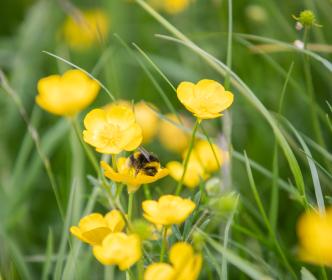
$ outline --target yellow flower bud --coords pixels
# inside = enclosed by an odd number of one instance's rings
[[[308,26],[306,27],[314,26],[321,27],[319,26],[321,25],[317,24],[315,14],[310,10],[303,10],[298,17],[294,16],[292,17],[295,19],[300,22],[303,26]]]
[[[124,233],[111,233],[105,237],[101,245],[93,246],[93,253],[98,261],[105,265],[117,265],[120,270],[126,270],[134,264],[140,259],[142,255],[141,248],[141,242],[139,237],[135,234],[127,235]]]
[[[234,98],[232,93],[225,90],[223,86],[216,81],[204,79],[200,81],[196,84],[189,82],[183,82],[178,86],[177,91],[177,96],[181,103],[185,106],[187,110],[193,113],[197,118],[202,119],[209,119],[216,118],[222,116],[221,112],[222,112],[231,106]]]
[[[68,17],[65,22],[62,29],[64,39],[68,44],[72,48],[78,50],[84,50],[92,47],[98,40],[102,40],[106,37],[109,27],[109,21],[106,14],[101,10],[90,10],[82,13],[75,14],[75,17]]]
[[[37,86],[38,90],[38,94],[36,97],[36,102],[40,107],[49,112],[57,115],[66,116],[72,116],[84,109],[92,103],[96,97],[100,89],[100,87],[98,83],[79,70],[70,70],[61,75],[53,75],[40,79]]]
[[[110,233],[115,232],[119,232],[123,230],[125,226],[125,222],[121,214],[118,210],[112,210],[103,217],[100,213],[94,213],[84,217],[81,219],[78,226],[72,226],[69,231],[75,236],[82,241],[87,243],[91,245],[96,245],[100,244],[106,236]]]
[[[157,225],[167,225],[165,226],[176,224],[180,224],[185,221],[186,218],[192,213],[196,206],[194,202],[189,199],[184,199],[178,196],[170,195],[165,195],[160,197],[158,201],[151,200],[147,200],[142,203],[142,207],[144,212],[144,217],[149,221]]]
[[[305,212],[300,218],[297,225],[297,233],[299,240],[300,245],[299,254],[300,259],[307,262],[319,265],[323,265],[332,267],[332,207],[328,208],[325,214],[321,214],[315,211]]]
[[[83,138],[85,142],[95,147],[97,152],[108,154],[117,154],[124,150],[127,151],[131,151],[137,148],[142,143],[142,129],[136,122],[133,110],[123,105],[116,105],[107,110],[103,109],[94,109],[87,114],[84,120],[84,125],[86,129],[83,133]]]

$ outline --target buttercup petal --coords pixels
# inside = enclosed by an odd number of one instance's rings
[[[175,280],[175,272],[174,268],[170,265],[165,263],[154,263],[150,265],[149,265],[146,270],[144,274],[144,280],[157,280],[155,279],[162,280]]]

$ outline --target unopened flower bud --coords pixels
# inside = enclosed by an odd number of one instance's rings
[[[300,40],[295,40],[294,43],[293,43],[295,47],[300,49],[304,49],[304,42],[303,42]]]

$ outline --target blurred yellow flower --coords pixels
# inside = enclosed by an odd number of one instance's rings
[[[68,17],[64,23],[62,31],[63,31],[64,40],[67,42],[70,47],[74,49],[81,50],[87,49],[93,46],[97,42],[102,40],[106,38],[108,32],[109,26],[107,15],[101,10],[90,10],[82,13],[78,13],[73,17]]]
[[[188,147],[190,139],[190,135],[189,135],[175,125],[167,121],[163,120],[162,120],[160,124],[159,133],[159,138],[162,145],[167,149],[173,152],[180,153],[181,153]],[[166,117],[172,121],[177,124],[181,124],[177,118],[174,114],[167,114]],[[181,116],[181,119],[184,124],[184,125],[189,127],[189,121],[185,118]]]
[[[193,188],[197,187],[202,179],[206,179],[207,175],[204,170],[202,165],[195,154],[191,153],[188,163],[186,173],[183,180],[183,184],[189,188]],[[171,161],[173,162],[169,162],[166,166],[170,173],[170,176],[177,181],[180,181],[184,170],[184,167],[182,163],[175,161]]]
[[[123,230],[125,226],[125,222],[121,214],[118,210],[112,210],[103,217],[100,213],[93,213],[89,215],[82,218],[79,222],[79,226],[72,226],[69,231],[75,236],[82,241],[87,243],[91,245],[96,245],[100,244],[106,236],[110,233],[115,232],[119,232]]]
[[[178,86],[177,91],[177,96],[181,103],[191,112],[199,119],[209,119],[216,118],[223,115],[220,113],[230,107],[233,102],[233,94],[230,92],[225,90],[223,86],[217,82],[212,80],[203,79],[196,84],[189,82],[183,82]]]
[[[134,264],[140,259],[142,255],[141,248],[141,243],[140,239],[137,234],[132,234],[128,235],[124,233],[112,233],[106,236],[101,245],[93,246],[93,253],[98,261],[105,265],[117,265],[120,270],[126,270]]]
[[[142,207],[144,212],[144,217],[149,221],[157,225],[167,225],[165,226],[176,224],[180,224],[192,213],[196,206],[194,202],[189,199],[184,199],[178,196],[170,195],[165,195],[160,197],[158,201],[151,200],[147,200],[142,203]]]
[[[104,170],[104,175],[113,181],[117,182],[121,182],[127,185],[128,189],[128,192],[134,192],[143,184],[147,184],[152,183],[168,175],[168,168],[163,168],[159,165],[157,172],[154,176],[148,175],[141,171],[137,173],[136,170],[129,165],[129,158],[121,157],[117,159],[117,172],[110,166],[106,162],[102,161],[101,166]]]
[[[170,250],[169,258],[172,265],[164,263],[154,263],[147,267],[144,276],[144,280],[152,280],[156,279],[169,280],[196,280],[198,277],[201,270],[202,264],[202,258],[201,254],[195,254],[193,249],[191,245],[187,243],[183,242],[175,243]]]
[[[131,151],[137,148],[142,143],[142,129],[136,122],[134,113],[131,108],[123,105],[117,105],[108,110],[100,109],[94,109],[87,114],[84,120],[85,129],[83,133],[83,138],[85,142],[95,147],[98,152],[106,154],[117,154],[124,150],[127,151]]]
[[[100,89],[99,84],[94,80],[88,77],[86,74],[79,70],[70,70],[61,75],[53,75],[40,79],[37,86],[38,94],[36,97],[36,102],[40,107],[49,112],[57,115],[66,116],[72,116],[84,109],[94,101]]]
[[[304,213],[300,218],[297,225],[297,233],[299,240],[300,246],[299,253],[299,257],[304,261],[319,265],[324,265],[332,267],[332,206],[326,210],[326,214],[321,214],[317,212],[313,211]]]
[[[212,143],[211,142],[211,146],[208,141],[200,141],[195,144],[195,145],[193,153],[196,155],[199,161],[202,165],[203,166],[205,171],[211,173],[212,173],[218,170],[221,166],[223,162],[223,151],[216,145]]]
[[[171,14],[177,14],[183,12],[189,6],[190,2],[190,0],[149,0],[151,6],[152,4],[152,7],[159,10],[163,10],[168,13]]]
[[[147,104],[143,102],[136,103],[134,109],[137,123],[141,126],[143,134],[143,143],[148,143],[153,139],[156,134],[158,130],[159,119],[158,118],[156,114]]]

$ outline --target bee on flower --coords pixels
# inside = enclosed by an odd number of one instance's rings
[[[108,164],[104,161],[101,162],[101,167],[103,168],[105,176],[113,181],[123,183],[127,185],[128,191],[130,193],[134,192],[139,189],[142,184],[147,184],[152,183],[168,175],[168,169],[161,167],[159,160],[157,157],[145,151],[145,150],[141,148],[138,152],[133,153],[132,155],[127,158],[123,157],[118,158],[116,163],[117,171],[116,171]]]

